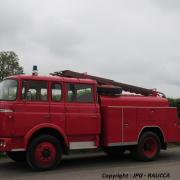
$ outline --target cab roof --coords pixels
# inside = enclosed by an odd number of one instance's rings
[[[94,80],[90,79],[83,79],[75,78],[71,78],[56,76],[48,75],[50,76],[32,75],[16,75],[8,77],[5,79],[16,79],[21,80],[19,79],[28,80],[35,80],[50,81],[57,81],[64,82],[79,83],[95,84],[96,84],[98,83]]]

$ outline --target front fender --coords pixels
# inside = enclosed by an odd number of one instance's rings
[[[46,128],[50,128],[55,130],[62,136],[67,147],[68,147],[68,140],[66,135],[64,131],[61,127],[48,123],[43,123],[45,124],[41,124],[34,127],[27,132],[24,138],[25,142],[25,148],[27,148],[28,143],[33,134],[42,129]]]

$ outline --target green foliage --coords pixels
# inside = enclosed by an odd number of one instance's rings
[[[180,109],[180,99],[178,98],[179,99],[168,98],[169,103],[171,107],[178,107],[176,108]]]
[[[0,158],[2,158],[6,157],[6,154],[4,153],[0,153]]]
[[[0,52],[0,81],[4,79],[6,77],[13,75],[19,74],[23,74],[23,66],[22,68],[19,64],[19,59],[18,57],[14,52],[10,51],[2,51],[4,52]]]

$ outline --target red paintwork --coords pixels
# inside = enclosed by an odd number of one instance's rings
[[[0,113],[0,137],[9,137],[10,133],[11,135],[12,130],[13,126],[12,128],[11,116],[12,118],[12,113]],[[11,102],[0,101],[0,109],[12,109],[13,107],[13,103]]]
[[[96,81],[89,79],[84,79],[70,78],[55,76],[40,76],[24,75],[17,75],[15,76],[11,76],[7,78],[10,79],[17,79],[21,80],[19,79],[30,80],[39,80],[46,81],[65,82],[80,83],[95,84],[96,84]]]
[[[24,137],[24,147],[27,147],[29,140],[33,135],[33,134],[42,129],[48,128],[53,129],[59,133],[59,134],[63,136],[65,144],[66,144],[67,147],[68,145],[68,139],[65,133],[65,132],[60,125],[58,127],[58,124],[61,124],[57,122],[53,123],[55,124],[49,123],[45,123],[39,124],[29,130]]]
[[[120,106],[127,107],[125,106],[132,107],[138,107],[136,106],[145,107],[168,107],[169,104],[168,103],[167,99],[156,96],[157,97],[151,96],[146,96],[148,97],[140,96],[133,96],[135,95],[129,96],[125,95],[123,96],[113,97],[109,98],[108,96],[101,96],[101,105],[102,107],[109,106]]]
[[[84,141],[94,141],[97,146],[99,145],[100,123],[100,114],[99,105],[96,100],[97,99],[96,92],[96,81],[88,79],[86,80],[82,79],[57,77],[53,76],[33,76],[21,75],[17,76],[8,77],[19,80],[18,95],[16,101],[12,102],[4,101],[0,101],[0,109],[10,109],[14,111],[11,113],[0,113],[1,124],[0,125],[0,142],[8,140],[8,145],[7,143],[6,148],[0,146],[0,151],[9,151],[13,149],[26,149],[29,141],[33,134],[42,129],[46,128],[50,128],[54,130],[62,136],[67,147],[69,146],[69,142]],[[63,97],[60,102],[52,102],[50,96],[47,102],[33,101],[30,102],[21,100],[21,80],[42,80],[48,82],[48,87],[51,87],[51,82],[57,82],[62,84]],[[82,83],[91,84],[94,88],[94,102],[90,104],[80,103],[69,103],[65,101],[65,87],[64,83],[68,82],[75,83]],[[50,95],[50,88],[48,91]]]
[[[177,112],[176,108],[170,108],[167,99],[159,97],[153,93],[153,96],[117,96],[119,97],[102,96],[98,97],[96,93],[96,88],[97,84],[95,80],[88,79],[66,78],[57,76],[35,76],[20,75],[9,77],[18,80],[18,95],[16,101],[0,101],[0,109],[8,109],[14,112],[0,112],[0,142],[6,142],[6,147],[0,146],[0,151],[6,152],[16,149],[26,149],[30,139],[34,134],[40,130],[47,128],[55,130],[64,140],[67,149],[69,147],[71,142],[86,142],[93,141],[96,147],[103,146],[109,146],[113,144],[120,144],[137,143],[142,130],[147,127],[157,127],[162,131],[165,142],[176,142],[180,141],[180,135],[179,120],[177,117]],[[61,84],[63,97],[60,102],[52,102],[50,95],[48,101],[44,102],[36,101],[37,102],[29,101],[30,102],[21,100],[21,86],[22,80],[43,80],[48,82],[48,93],[50,94],[51,82],[57,82]],[[66,102],[65,82],[90,84],[93,86],[94,98],[94,103],[78,103]],[[38,148],[37,150],[37,158],[40,157]]]
[[[172,108],[168,107],[168,100],[164,98],[158,97],[131,96],[124,96],[109,98],[110,97],[101,96],[101,106],[103,114],[104,123],[103,124],[103,145],[106,146],[111,143],[124,142],[128,143],[133,142],[137,142],[140,134],[143,128],[148,127],[156,127],[160,128],[164,136],[165,142],[176,142],[180,141],[180,135],[179,120],[177,117],[177,112],[176,108]]]

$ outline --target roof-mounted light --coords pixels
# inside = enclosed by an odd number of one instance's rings
[[[37,65],[34,65],[33,67],[32,74],[33,76],[37,76],[38,74],[38,72]]]

